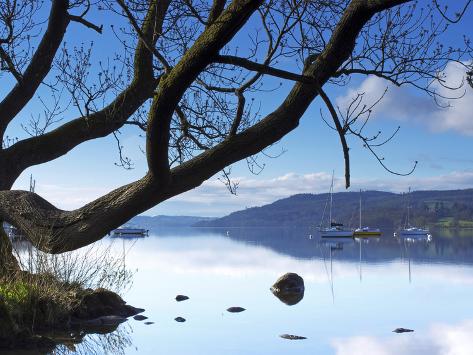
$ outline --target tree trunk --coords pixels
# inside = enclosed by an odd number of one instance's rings
[[[16,259],[13,254],[12,245],[10,240],[3,227],[4,220],[0,219],[0,279],[5,276],[11,275],[14,272],[20,270],[19,265]],[[10,190],[12,186],[15,179],[11,176],[7,175],[4,169],[0,176],[0,190]],[[3,159],[3,157],[0,153],[0,166],[7,166],[8,162]]]
[[[20,270],[18,262],[13,254],[12,250],[12,246],[10,241],[8,237],[3,228],[3,222],[0,220],[0,226],[2,226],[0,229],[0,278],[8,276],[15,272]]]

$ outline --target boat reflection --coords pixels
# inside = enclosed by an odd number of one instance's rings
[[[419,245],[424,244],[426,245],[432,242],[432,234],[405,235],[401,234],[396,235],[395,233],[395,237],[398,241],[401,246],[401,258],[404,259],[407,257],[408,263],[408,267],[409,283],[413,283],[412,282],[411,249],[414,245],[418,244]]]
[[[335,253],[343,251],[345,245],[353,245],[355,241],[354,238],[333,238],[325,237],[320,240],[319,244],[321,247],[322,256],[324,263],[325,270],[327,274],[332,296],[332,302],[335,303],[334,277],[333,276],[333,257]],[[325,252],[327,249],[329,253],[330,268],[327,267],[326,260],[326,256]]]
[[[358,243],[359,247],[359,261],[358,265],[359,271],[359,279],[361,283],[362,281],[362,245],[366,245],[370,243],[375,243],[379,242],[381,238],[380,239],[381,233],[377,236],[372,235],[370,236],[356,237],[355,240]]]

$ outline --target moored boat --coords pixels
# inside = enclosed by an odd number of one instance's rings
[[[332,180],[330,190],[330,199],[329,216],[330,226],[328,227],[320,228],[320,236],[323,238],[353,238],[353,230],[344,228],[343,224],[333,222],[332,217],[333,193],[334,177],[334,173],[332,173]]]
[[[403,229],[398,233],[401,235],[405,235],[409,236],[414,235],[424,235],[429,234],[429,230],[427,229],[414,227],[410,227],[410,228]]]
[[[141,228],[136,228],[127,226],[123,226],[116,229],[112,231],[112,236],[121,237],[127,236],[134,237],[144,237],[148,236],[148,230]]]
[[[338,226],[336,227],[324,228],[320,230],[320,234],[322,238],[349,238],[353,237],[354,233],[352,230],[344,229]]]
[[[432,236],[427,228],[423,228],[415,227],[410,225],[410,211],[411,207],[409,204],[409,199],[408,201],[407,206],[407,211],[406,222],[405,227],[394,233],[395,238],[396,237],[415,238],[423,238],[429,240],[433,237]],[[408,196],[408,200],[410,196],[411,190],[409,187]]]
[[[379,228],[363,227],[362,226],[362,204],[361,195],[362,191],[360,189],[359,208],[359,227],[354,230],[353,235],[356,237],[378,237],[381,235],[381,231]]]
[[[356,228],[353,233],[355,237],[368,237],[372,236],[375,237],[379,237],[382,233],[380,229],[378,228],[362,227],[360,228]]]

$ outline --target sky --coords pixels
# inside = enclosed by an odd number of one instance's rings
[[[346,87],[327,86],[327,91],[336,106],[344,107],[356,93],[363,92],[367,103],[376,101],[380,94],[387,88],[386,96],[374,109],[367,130],[372,135],[381,130],[383,137],[387,137],[400,125],[400,130],[391,142],[379,148],[379,154],[390,169],[399,172],[407,172],[419,161],[414,173],[406,177],[394,175],[384,170],[373,156],[364,148],[361,141],[350,139],[352,191],[363,189],[403,192],[410,187],[415,190],[440,189],[460,189],[473,187],[473,116],[471,108],[473,89],[461,87],[455,94],[459,99],[449,101],[449,108],[441,108],[427,95],[408,87],[394,87],[379,79],[370,77],[356,77]],[[175,215],[220,216],[249,207],[260,206],[297,193],[323,193],[329,190],[333,170],[335,175],[335,191],[344,191],[344,164],[342,150],[336,132],[327,127],[320,116],[321,102],[317,98],[302,119],[299,127],[258,157],[258,162],[265,168],[258,174],[251,173],[244,161],[232,166],[232,180],[239,183],[236,195],[230,194],[216,175],[199,187],[165,202],[144,213],[148,215]],[[77,208],[122,185],[140,178],[146,173],[146,161],[142,151],[144,143],[138,130],[125,128],[120,135],[126,155],[132,159],[134,169],[128,170],[115,166],[118,155],[114,137],[108,137],[85,143],[55,161],[27,169],[13,186],[17,189],[28,189],[30,174],[36,181],[36,192],[58,207],[69,210]],[[97,39],[97,34],[73,23],[66,35],[66,42],[78,45],[96,39],[93,56],[106,56],[114,46],[109,20],[101,15],[92,15],[97,22],[103,24],[106,41]],[[447,39],[453,43],[459,42],[464,34],[473,36],[470,26],[473,16],[471,7],[459,25],[452,26]],[[25,136],[20,124],[31,115],[38,114],[39,106],[33,102],[21,112],[19,120],[11,125],[7,133],[12,136]],[[458,65],[451,63],[444,69],[449,85],[457,86],[463,82],[464,73]],[[266,113],[277,107],[287,90],[284,86],[280,91],[265,96],[262,108]],[[12,82],[5,79],[0,95],[4,94]],[[68,112],[68,117],[74,117],[78,112]],[[459,4],[454,1],[447,2],[454,6]]]

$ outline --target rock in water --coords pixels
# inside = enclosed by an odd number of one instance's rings
[[[231,307],[227,309],[228,312],[233,313],[239,313],[244,311],[247,309],[240,307]]]
[[[181,317],[176,317],[175,320],[177,322],[184,322],[187,320],[185,318]]]
[[[83,297],[80,303],[73,312],[73,317],[81,319],[92,319],[110,315],[125,317],[133,316],[144,311],[144,309],[136,308],[126,304],[126,302],[116,293],[100,288],[95,290],[87,290],[87,293]]]
[[[153,322],[149,322],[151,321],[147,322],[144,322],[145,325],[151,325],[155,323]]]
[[[133,317],[134,319],[138,321],[142,321],[147,319],[149,318],[143,315],[137,315]]]
[[[288,305],[295,305],[303,299],[305,290],[304,281],[302,277],[295,273],[286,273],[277,280],[270,289],[274,295],[284,303]]]
[[[283,334],[279,336],[282,337],[280,338],[291,340],[300,340],[307,339],[306,337],[294,335],[288,334]]]
[[[414,330],[405,328],[395,328],[397,329],[393,330],[393,332],[398,333],[413,332],[414,332]]]
[[[189,297],[184,295],[178,295],[174,298],[177,299],[175,300],[179,302],[184,301],[189,299]]]

